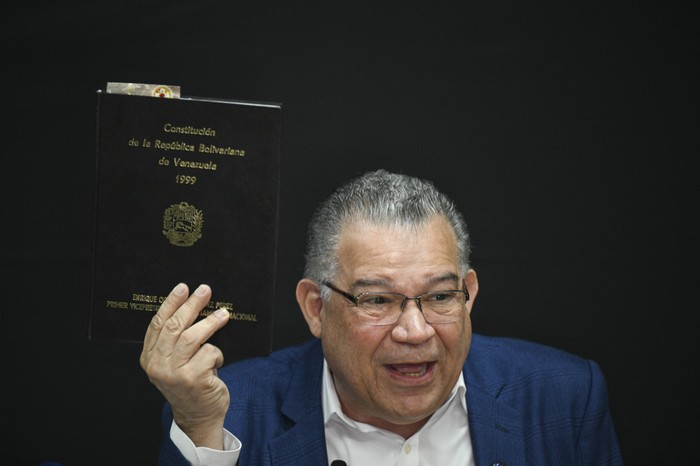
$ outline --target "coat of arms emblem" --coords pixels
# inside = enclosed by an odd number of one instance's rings
[[[163,217],[163,233],[173,245],[177,246],[188,247],[193,245],[196,241],[202,237],[203,213],[199,210],[185,202],[172,205],[165,209]]]

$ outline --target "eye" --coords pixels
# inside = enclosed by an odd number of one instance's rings
[[[383,296],[372,296],[367,298],[366,302],[369,304],[377,305],[379,304],[383,304],[387,302],[386,298]]]
[[[359,304],[370,307],[383,307],[390,306],[398,302],[403,298],[389,294],[381,294],[369,293],[362,296],[359,300]]]
[[[442,303],[451,301],[455,298],[456,294],[455,292],[447,291],[437,291],[439,292],[430,293],[427,297],[427,301],[438,303]]]

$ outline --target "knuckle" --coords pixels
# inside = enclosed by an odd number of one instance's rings
[[[200,351],[206,356],[209,357],[217,357],[222,355],[223,354],[221,350],[216,346],[210,343],[206,343],[201,347]]]
[[[180,341],[184,346],[189,347],[193,346],[198,344],[198,340],[196,335],[191,331],[186,331],[182,333],[180,337]]]
[[[154,330],[159,330],[164,327],[165,322],[163,318],[159,312],[158,312],[151,318],[150,325]]]
[[[162,324],[163,330],[173,333],[178,333],[182,331],[183,325],[182,321],[176,313],[168,319]]]

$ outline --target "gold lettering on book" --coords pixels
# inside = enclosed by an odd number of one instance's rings
[[[175,126],[170,123],[165,123],[163,127],[163,131],[167,133],[173,133],[193,135],[197,135],[211,137],[216,137],[216,130],[209,128],[199,128],[193,127],[189,125],[183,126]]]
[[[181,141],[161,141],[156,139],[154,144],[154,148],[168,151],[173,150],[178,151],[195,152],[195,146]],[[146,146],[144,143],[144,147]]]
[[[241,157],[245,157],[245,150],[241,149],[237,149],[229,147],[219,147],[213,144],[199,144],[198,151],[210,154],[214,154],[229,155]]]
[[[199,162],[184,160],[176,156],[173,160],[175,166],[182,168],[191,168],[207,170],[217,170],[217,164],[211,161],[207,162]]]
[[[151,312],[157,312],[160,307],[167,297],[152,294],[140,293],[132,293],[130,301],[106,300],[106,308]],[[257,314],[236,311],[233,303],[224,301],[210,301],[198,314],[199,317],[204,318],[221,308],[226,309],[229,313],[229,320],[243,321],[248,322],[257,322]]]

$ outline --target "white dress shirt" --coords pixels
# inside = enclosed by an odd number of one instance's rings
[[[428,422],[416,434],[406,439],[396,434],[349,418],[342,411],[328,366],[324,360],[322,388],[322,398],[328,461],[343,460],[347,465],[400,466],[436,465],[447,466],[474,466],[474,461],[465,401],[466,387],[462,373],[448,400],[433,414]],[[170,433],[171,439],[193,466],[234,466],[238,459],[242,446],[238,439],[228,431],[224,430],[224,451],[195,446],[173,421]]]

